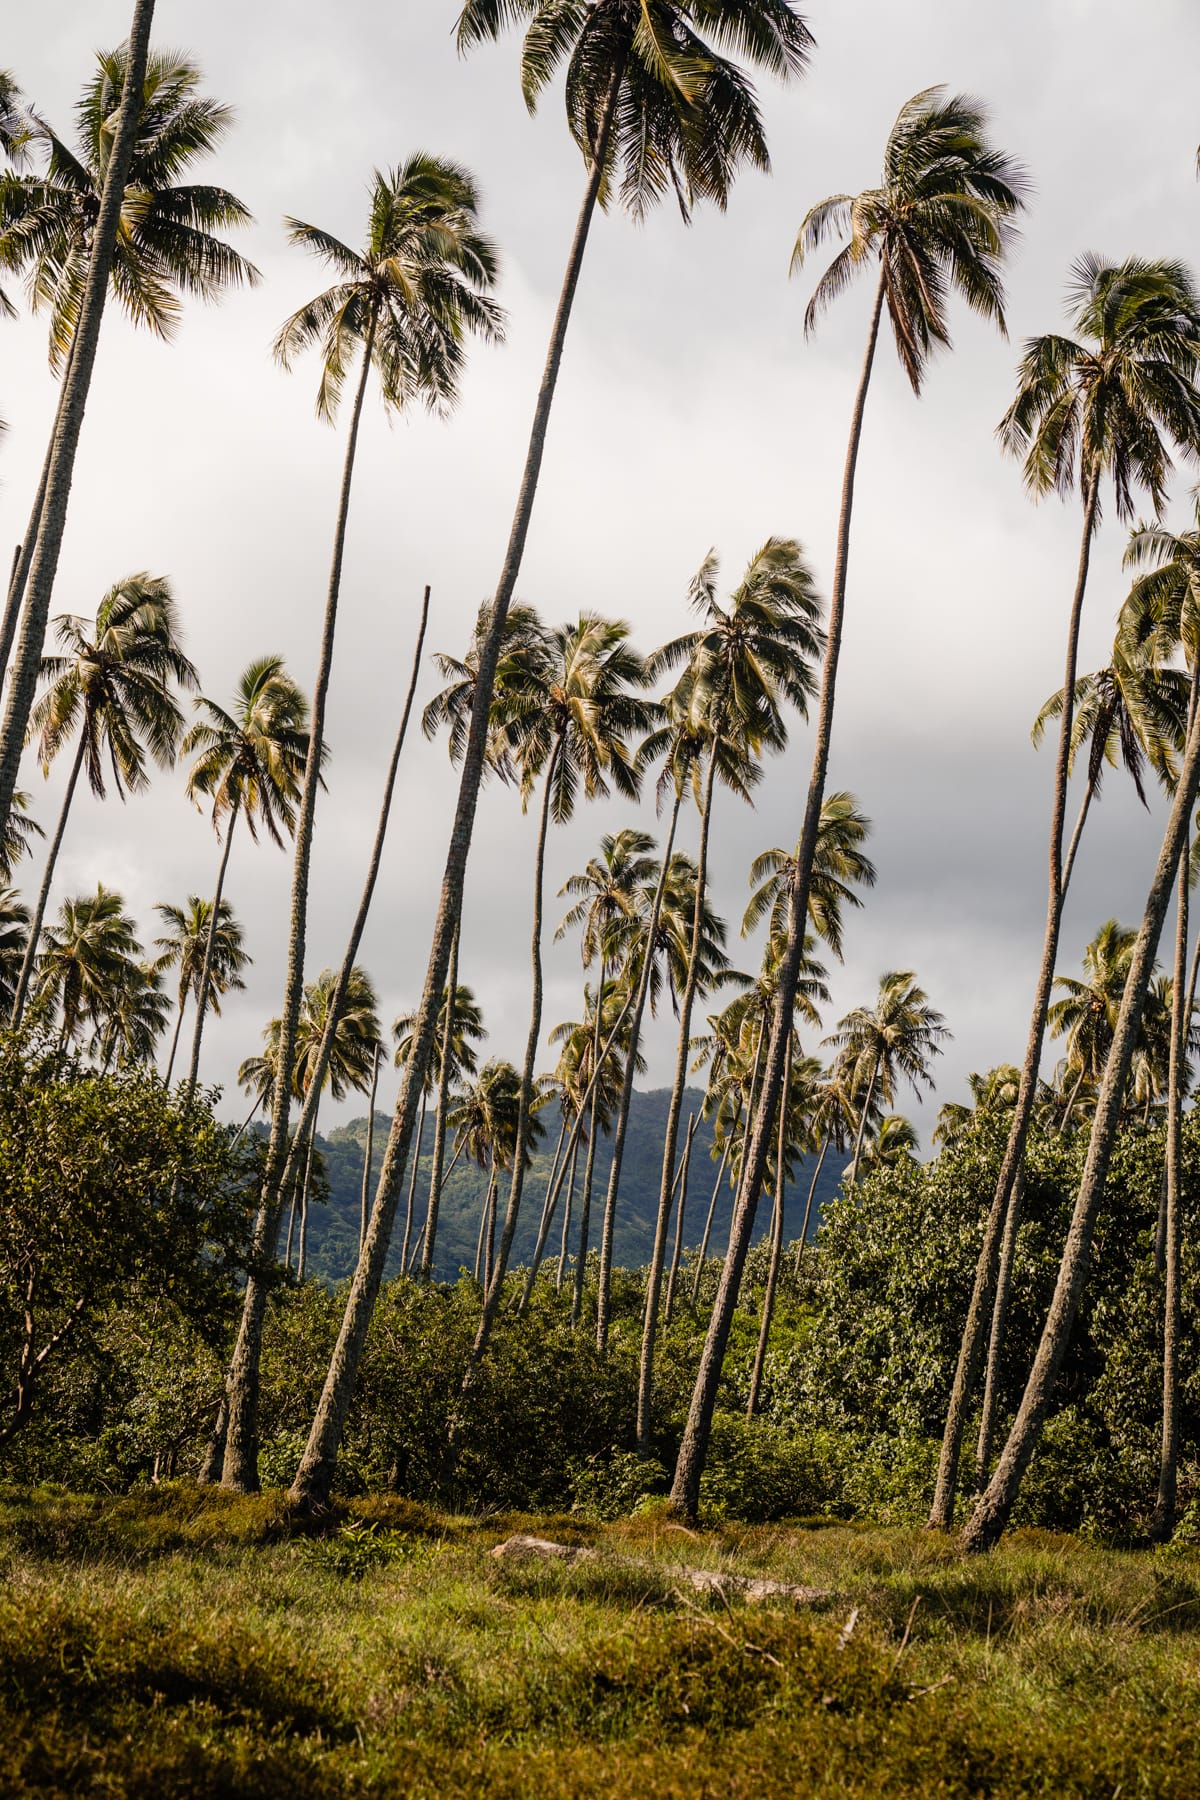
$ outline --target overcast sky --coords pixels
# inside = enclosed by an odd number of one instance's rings
[[[852,788],[873,820],[879,886],[850,924],[826,1025],[873,994],[884,969],[914,968],[955,1034],[938,1067],[938,1102],[963,1095],[966,1072],[1020,1056],[1044,918],[1050,755],[1030,748],[1029,723],[1062,678],[1063,631],[1077,548],[1078,506],[1030,502],[992,435],[1009,399],[1020,338],[1063,326],[1062,289],[1076,255],[1199,256],[1200,14],[1187,0],[1015,0],[1003,9],[947,0],[814,0],[805,13],[818,45],[805,81],[761,94],[775,170],[740,177],[726,215],[700,214],[690,230],[666,207],[640,228],[615,214],[597,223],[579,291],[519,593],[553,623],[590,608],[627,619],[645,650],[684,629],[687,581],[711,547],[730,586],[768,534],[799,536],[827,592],[846,430],[870,303],[867,285],[847,296],[806,344],[800,324],[811,281],[786,279],[798,220],[825,193],[872,185],[894,113],[913,92],[939,82],[987,101],[996,140],[1028,165],[1035,190],[1009,276],[1010,343],[955,308],[955,350],[938,358],[918,403],[883,345],[863,437],[831,786]],[[516,39],[456,57],[453,2],[158,0],[155,43],[188,50],[238,118],[223,147],[197,174],[236,191],[257,218],[237,244],[264,272],[261,287],[188,312],[174,345],[162,346],[106,312],[53,610],[89,614],[112,581],[141,568],[172,579],[205,691],[224,702],[251,656],[278,650],[307,687],[314,674],[344,436],[314,419],[315,364],[284,376],[268,356],[274,329],[327,278],[283,237],[285,212],[361,241],[369,175],[418,149],[459,158],[477,173],[502,259],[507,345],[473,352],[459,410],[449,424],[367,410],[354,493],[330,706],[330,786],[317,811],[309,970],[338,961],[357,900],[425,581],[434,588],[428,647],[458,653],[499,572],[549,321],[583,178],[555,90],[531,121],[516,85]],[[209,821],[187,804],[181,771],[125,805],[80,797],[62,853],[54,899],[104,883],[121,889],[150,940],[154,902],[212,890],[219,850]],[[520,1061],[528,1013],[528,937],[535,824],[511,791],[493,786],[481,805],[470,867],[461,976],[478,991],[492,1052]],[[379,985],[386,1024],[418,997],[455,788],[444,747],[413,737],[404,757],[389,849],[361,957]],[[234,844],[227,890],[255,961],[245,990],[210,1028],[203,1071],[239,1110],[232,1075],[281,1001],[291,859],[246,837]],[[63,133],[94,51],[124,37],[129,0],[11,10],[0,58]],[[1086,838],[1066,923],[1064,968],[1107,916],[1137,921],[1161,829],[1112,775]],[[0,532],[21,536],[54,405],[40,319],[0,331]],[[798,721],[789,750],[770,765],[753,810],[722,794],[711,840],[714,897],[735,941],[754,854],[797,837],[811,738]],[[1080,667],[1103,664],[1122,592],[1122,528],[1099,535]],[[587,807],[549,845],[549,894],[632,812],[621,804]],[[564,943],[548,952],[546,1025],[579,1015],[579,950]],[[674,1048],[669,1015],[651,1030],[649,1085],[669,1081]],[[31,757],[25,775],[40,820],[52,824],[62,772],[44,783]],[[1172,509],[1182,522],[1194,473],[1180,472]],[[758,951],[731,941],[734,960],[753,970]]]

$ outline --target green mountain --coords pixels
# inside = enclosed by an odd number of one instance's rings
[[[356,1261],[367,1120],[364,1116],[317,1138],[329,1184],[329,1203],[312,1206],[309,1225],[308,1270],[331,1284],[351,1276]],[[624,1158],[613,1253],[619,1267],[641,1267],[650,1259],[670,1090],[634,1093]],[[462,1159],[443,1188],[435,1269],[439,1278],[453,1280],[460,1267],[473,1268],[487,1175]],[[526,1263],[532,1254],[561,1120],[556,1104],[550,1104],[538,1115],[547,1128],[526,1178],[523,1206],[514,1244],[514,1263]],[[684,1219],[684,1243],[690,1248],[699,1247],[717,1173],[710,1123],[700,1118],[694,1135]],[[798,1238],[816,1158],[806,1159],[785,1197],[785,1242]],[[602,1138],[597,1148],[589,1248],[597,1250],[611,1156],[609,1139]],[[434,1120],[426,1117],[414,1198],[414,1235],[423,1227],[432,1159]],[[820,1174],[808,1231],[815,1233],[822,1205],[835,1196],[843,1167],[841,1159],[830,1156]],[[727,1240],[733,1196],[727,1175],[718,1195],[710,1246],[719,1254]],[[377,1112],[372,1157],[372,1180],[381,1165],[391,1119]],[[388,1268],[389,1275],[398,1272],[405,1220],[405,1199],[401,1198]],[[565,1185],[546,1251],[558,1255]],[[683,1126],[691,1109],[699,1113],[703,1097],[699,1090],[687,1090]],[[768,1230],[771,1207],[763,1202],[756,1225],[756,1240]],[[501,1178],[500,1216],[507,1198],[507,1178]],[[580,1150],[578,1179],[581,1186],[585,1151]]]

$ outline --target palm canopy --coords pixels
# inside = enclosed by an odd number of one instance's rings
[[[933,1085],[928,1065],[950,1035],[941,1013],[933,1007],[911,971],[889,971],[882,976],[875,1006],[859,1006],[846,1015],[826,1042],[835,1047],[855,1069],[855,1080],[862,1086],[873,1085],[888,1104],[893,1104],[898,1081],[905,1079],[916,1091]]]
[[[432,659],[447,684],[426,705],[422,714],[422,730],[427,739],[433,739],[442,728],[448,731],[448,752],[453,763],[460,763],[465,752],[476,697],[481,653],[491,625],[492,605],[486,601],[479,607],[470,645],[462,659],[438,651]],[[542,652],[543,626],[534,608],[517,603],[508,609],[503,625],[495,685],[512,685],[515,675]],[[485,773],[498,768],[510,775],[512,766],[503,734],[491,731]]]
[[[443,989],[425,1092],[430,1092],[442,1079],[441,1060],[447,1022],[451,1029],[446,1083],[453,1085],[465,1075],[474,1076],[479,1068],[475,1046],[488,1036],[481,1009],[472,989],[467,984],[457,984],[448,1022],[449,989]],[[397,1041],[393,1065],[402,1069],[411,1054],[416,1033],[416,1014],[402,1014],[393,1022],[392,1032]]]
[[[189,994],[198,1002],[212,918],[212,900],[192,893],[183,906],[172,903],[155,904],[165,931],[153,942],[158,954],[153,965],[156,971],[178,970],[177,1000],[181,1008]],[[242,928],[228,901],[221,899],[218,910],[209,977],[208,1006],[220,1017],[220,997],[228,992],[246,988],[241,972],[253,961],[244,947]]]
[[[636,755],[629,740],[646,732],[656,716],[656,706],[635,692],[649,681],[646,663],[630,644],[628,624],[583,612],[577,621],[544,631],[541,643],[520,659],[508,659],[498,675],[492,709],[498,741],[507,748],[526,804],[543,772],[549,783],[549,814],[557,824],[571,818],[581,786],[586,798],[607,797],[611,785],[625,799],[636,799],[639,789]],[[506,763],[501,755],[500,772],[506,774]]]
[[[86,1023],[98,1028],[113,1010],[128,979],[130,966],[139,960],[142,948],[122,896],[100,884],[94,894],[68,898],[62,904],[57,922],[45,927],[35,986],[35,1004],[39,1012],[58,1008],[62,1040],[77,1038]]]
[[[230,193],[219,186],[179,184],[190,163],[215,151],[232,120],[231,109],[199,93],[200,71],[177,52],[159,51],[148,56],[139,125],[122,206],[110,280],[114,294],[131,319],[167,339],[173,334],[181,313],[180,292],[212,300],[226,287],[257,283],[259,272],[216,234],[250,221],[248,210]],[[76,109],[75,150],[33,111],[28,141],[43,151],[44,169],[38,174],[8,173],[0,177],[0,267],[26,272],[31,306],[50,315],[50,364],[58,371],[66,359],[78,320],[126,66],[125,47],[101,55]]]
[[[195,702],[204,717],[190,728],[180,746],[184,755],[199,752],[188,776],[187,793],[197,805],[201,797],[211,800],[214,826],[227,814],[244,812],[252,837],[257,838],[257,822],[261,819],[274,843],[282,845],[280,826],[291,832],[308,752],[308,704],[302,692],[285,670],[281,656],[269,655],[253,661],[241,675],[232,713],[205,697]]]
[[[15,889],[0,885],[0,1013],[7,1018],[10,1013],[25,956],[30,918],[29,909]]]
[[[652,1013],[656,1011],[665,981],[674,1012],[679,1013],[679,995],[686,986],[691,957],[691,946],[698,871],[694,860],[683,851],[675,851],[669,863],[659,915],[649,952],[653,957],[648,990]],[[701,995],[714,988],[747,979],[731,969],[725,947],[727,929],[724,921],[716,914],[705,895],[702,906],[697,992]],[[657,868],[640,891],[641,926],[632,936],[626,978],[633,986],[640,976],[659,873]]]
[[[1136,577],[1120,614],[1118,640],[1133,655],[1148,660],[1156,671],[1162,669],[1177,651],[1181,651],[1190,670],[1195,671],[1200,661],[1200,488],[1193,490],[1195,524],[1184,532],[1173,532],[1160,524],[1141,524],[1132,532],[1125,555],[1125,566],[1144,571]]]
[[[511,1168],[516,1153],[522,1076],[511,1063],[493,1058],[486,1062],[476,1078],[462,1093],[448,1114],[448,1121],[468,1153],[481,1169],[488,1169],[494,1157],[497,1169]],[[528,1167],[533,1145],[544,1136],[545,1127],[534,1111],[528,1120],[525,1159]]]
[[[810,209],[801,225],[792,256],[793,274],[827,238],[848,239],[818,282],[805,313],[805,333],[811,334],[823,312],[866,266],[878,262],[883,298],[901,363],[914,391],[918,393],[933,349],[950,345],[946,306],[952,289],[976,312],[1006,331],[1001,266],[1027,186],[1022,165],[987,142],[987,110],[972,97],[947,95],[941,86],[919,92],[901,108],[886,144],[881,184],[856,195],[837,193]]]
[[[90,1048],[106,1068],[114,1060],[121,1066],[141,1066],[153,1061],[159,1040],[167,1028],[171,1002],[163,989],[161,977],[155,966],[130,959],[126,961],[115,978],[104,1016],[97,1024]]]
[[[686,220],[695,202],[707,199],[724,208],[736,169],[745,162],[766,171],[770,160],[753,87],[733,57],[739,57],[783,80],[803,73],[814,41],[791,0],[466,0],[456,31],[460,51],[497,36],[510,24],[526,27],[521,58],[522,92],[530,111],[564,62],[567,119],[572,135],[591,168],[602,155],[601,205],[606,203],[616,183],[622,204],[637,218],[672,190]]]
[[[317,399],[318,416],[333,421],[349,367],[357,352],[368,349],[386,408],[401,410],[415,400],[441,412],[455,404],[469,334],[493,341],[503,336],[503,313],[487,294],[497,278],[495,245],[478,227],[479,194],[471,176],[458,164],[416,152],[395,169],[372,175],[366,245],[356,252],[324,230],[289,216],[286,222],[290,243],[311,250],[335,272],[337,281],[290,316],[277,334],[273,353],[286,370],[304,350],[317,345],[323,366]]]
[[[21,858],[32,854],[32,837],[44,837],[44,828],[29,815],[30,794],[23,790],[16,790],[8,816],[0,832],[0,884],[11,880],[13,869]]]
[[[653,856],[654,840],[650,835],[633,827],[603,836],[598,856],[590,858],[583,872],[570,876],[558,893],[574,897],[556,932],[556,941],[575,928],[581,928],[581,954],[585,968],[598,958],[605,963],[618,961],[639,921],[640,897],[647,885],[656,880],[658,866]]]
[[[1016,1105],[1020,1085],[1021,1071],[1015,1064],[1001,1064],[986,1072],[971,1072],[967,1078],[971,1100],[969,1104],[946,1101],[939,1110],[931,1141],[948,1150],[957,1148],[962,1142],[966,1133],[979,1119],[1011,1111]]]
[[[1118,517],[1132,519],[1135,490],[1143,489],[1157,514],[1161,512],[1172,463],[1167,438],[1188,458],[1200,454],[1200,396],[1193,385],[1200,353],[1200,306],[1189,271],[1180,262],[1131,258],[1111,267],[1090,254],[1075,262],[1068,294],[1077,338],[1052,333],[1027,341],[1019,368],[1017,395],[997,430],[1005,450],[1022,457],[1025,483],[1034,495],[1071,492],[1078,474],[1084,489],[1095,493],[1104,474],[1112,479]]]
[[[106,794],[105,751],[119,796],[148,786],[146,749],[161,768],[173,766],[185,722],[171,690],[172,683],[191,691],[199,685],[196,670],[181,648],[177,609],[167,579],[139,572],[112,586],[99,605],[94,626],[71,614],[58,617],[55,636],[67,655],[42,657],[41,674],[48,687],[31,712],[28,737],[38,737],[38,752],[44,772],[78,726],[82,734],[84,763],[92,791],[101,799]]]
[[[320,1088],[340,1102],[350,1090],[366,1091],[370,1083],[376,1051],[383,1048],[375,988],[367,972],[355,964],[350,975]],[[303,1100],[313,1080],[333,994],[338,982],[338,971],[326,968],[313,982],[305,985],[297,1028],[291,1083],[293,1098]],[[238,1084],[263,1096],[271,1091],[278,1062],[281,1021],[276,1016],[263,1029],[264,1052],[243,1062],[238,1071]]]
[[[1133,957],[1137,931],[1112,919],[1105,922],[1083,951],[1084,980],[1056,975],[1055,984],[1062,996],[1050,1005],[1047,1018],[1053,1037],[1065,1036],[1069,1064],[1095,1082],[1103,1075]]]
[[[843,958],[843,906],[862,907],[854,885],[875,886],[876,867],[861,849],[872,827],[852,794],[841,790],[824,798],[819,818],[808,902],[810,924],[840,962]],[[742,936],[748,935],[767,917],[771,940],[781,942],[786,932],[796,857],[776,847],[761,853],[750,866],[749,879],[753,892],[742,922]]]
[[[1188,701],[1188,681],[1177,669],[1152,667],[1143,652],[1126,653],[1119,638],[1110,665],[1079,678],[1074,685],[1068,767],[1072,772],[1081,749],[1087,748],[1087,780],[1090,791],[1099,794],[1105,767],[1123,766],[1131,778],[1141,804],[1148,808],[1143,776],[1148,761],[1165,780],[1171,777],[1173,750],[1182,748]],[[1041,743],[1047,724],[1062,717],[1064,693],[1060,690],[1045,702],[1030,733],[1035,746]]]
[[[702,621],[699,627],[670,641],[647,659],[650,680],[684,664],[673,698],[677,712],[714,741],[732,741],[750,755],[764,748],[779,750],[786,744],[785,701],[806,718],[808,701],[816,686],[812,666],[822,653],[821,604],[801,547],[794,539],[771,538],[755,553],[726,608],[717,600],[718,558],[710,551],[690,585],[689,602]]]

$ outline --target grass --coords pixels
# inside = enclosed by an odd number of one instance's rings
[[[601,1528],[570,1518],[464,1520],[381,1498],[356,1503],[321,1535],[296,1533],[279,1496],[233,1499],[180,1485],[122,1498],[0,1495],[0,1792],[7,1796],[169,1796],[304,1800],[617,1797],[938,1796],[1194,1796],[1200,1792],[1200,1552],[1118,1552],[1047,1534],[1017,1533],[992,1558],[964,1561],[949,1543],[913,1530],[725,1526],[695,1537],[648,1515]],[[678,1582],[686,1565],[777,1577],[833,1592],[823,1607],[755,1606],[702,1598]],[[514,1528],[590,1545],[596,1554],[572,1565],[497,1563],[489,1550]]]

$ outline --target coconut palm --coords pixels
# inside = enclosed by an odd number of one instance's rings
[[[154,965],[130,960],[124,964],[114,985],[106,1016],[98,1023],[92,1039],[91,1050],[104,1072],[115,1062],[119,1067],[144,1066],[153,1062],[159,1042],[167,1027],[170,1011],[170,998],[164,991],[161,976]]]
[[[29,910],[14,888],[0,886],[0,1011],[9,1012],[26,949],[29,923]]]
[[[916,1130],[911,1121],[902,1115],[889,1114],[882,1117],[864,1142],[860,1159],[860,1172],[864,1177],[879,1170],[892,1169],[902,1165],[914,1166],[919,1142]]]
[[[867,1124],[876,1091],[889,1104],[894,1103],[898,1082],[903,1078],[916,1091],[934,1086],[928,1065],[950,1035],[942,1014],[933,1007],[911,971],[892,971],[882,975],[876,1005],[856,1007],[842,1019],[827,1042],[847,1058],[864,1093],[849,1178],[851,1188],[857,1179]]]
[[[974,1125],[984,1116],[995,1116],[1015,1106],[1021,1071],[1013,1064],[1002,1064],[984,1073],[972,1072],[967,1078],[972,1103],[946,1102],[940,1107],[932,1137],[933,1143],[948,1151],[959,1148]]]
[[[173,766],[185,721],[173,689],[195,690],[199,681],[194,667],[182,650],[178,613],[168,580],[141,572],[127,577],[107,590],[92,625],[77,616],[63,615],[56,620],[56,639],[66,654],[42,658],[41,677],[46,687],[29,718],[44,776],[77,731],[78,740],[31,925],[31,944],[37,940],[80,773],[85,769],[92,794],[103,800],[107,792],[106,761],[120,799],[149,786],[148,759],[167,769]],[[19,1024],[33,967],[23,969],[13,1004],[13,1024]]]
[[[475,1046],[488,1036],[482,1013],[471,987],[457,982],[451,1000],[449,987],[444,994],[437,1035],[436,1058],[422,1097],[409,1191],[409,1207],[401,1265],[407,1267],[415,1185],[419,1164],[427,1095],[436,1084],[438,1095],[434,1150],[423,1240],[422,1278],[427,1261],[432,1275],[438,1217],[438,1204],[443,1183],[444,1145],[452,1094],[463,1076],[474,1076],[479,1066]],[[410,1014],[398,1016],[392,1027],[397,1044],[394,1059],[395,1066],[402,1069],[413,1049],[414,1016]]]
[[[44,153],[42,172],[0,175],[0,268],[28,272],[31,302],[49,313],[51,366],[63,371],[62,393],[38,492],[6,610],[5,621],[15,626],[16,608],[28,588],[0,738],[0,830],[8,816],[42,655],[76,455],[108,291],[136,323],[169,338],[181,316],[181,294],[214,300],[226,287],[255,282],[258,272],[217,234],[249,220],[246,210],[230,192],[210,184],[179,184],[190,163],[216,149],[231,120],[229,109],[200,94],[197,67],[176,55],[147,51],[154,0],[136,0],[128,43],[101,56],[78,105],[75,149],[33,112],[31,141]],[[9,645],[2,644],[0,667],[8,661]]]
[[[212,901],[192,893],[182,907],[173,903],[159,903],[155,906],[165,930],[154,942],[159,953],[153,966],[159,971],[178,969],[176,1021],[163,1082],[170,1085],[186,1004],[189,996],[198,1002],[212,918]],[[253,961],[244,947],[242,929],[227,900],[220,900],[209,975],[208,1007],[220,1017],[220,998],[231,991],[245,989],[242,971]]]
[[[586,182],[541,379],[512,525],[479,664],[480,697],[466,745],[422,1000],[416,1046],[394,1115],[370,1232],[350,1291],[342,1327],[309,1441],[293,1490],[298,1501],[326,1499],[384,1264],[455,933],[461,913],[466,865],[485,760],[492,691],[506,616],[518,579],[535,500],[563,350],[594,211],[608,202],[618,173],[621,202],[640,216],[671,186],[686,216],[696,199],[725,205],[736,172],[746,161],[765,168],[768,154],[755,96],[734,55],[785,79],[803,72],[812,39],[791,0],[656,0],[634,10],[623,0],[599,0],[592,7],[562,7],[557,0],[467,0],[457,26],[461,50],[497,36],[510,24],[527,23],[521,83],[531,105],[565,61],[569,127],[585,160]]]
[[[1128,976],[1137,932],[1111,919],[1103,924],[1083,952],[1084,981],[1057,974],[1053,986],[1062,990],[1062,997],[1049,1006],[1047,1020],[1052,1037],[1065,1036],[1068,1063],[1081,1085],[1085,1079],[1097,1084],[1102,1076],[1112,1044],[1113,1031]]]
[[[862,900],[854,890],[856,884],[873,888],[876,880],[875,866],[860,848],[870,833],[871,823],[862,813],[854,796],[843,791],[827,796],[822,805],[808,901],[810,924],[839,961],[843,960],[843,907],[861,908]],[[796,864],[795,856],[775,847],[760,854],[751,865],[749,878],[753,893],[743,918],[742,935],[747,936],[765,919],[769,919],[769,936],[782,942],[786,935],[788,906]]]
[[[1017,394],[999,429],[1006,450],[1023,458],[1024,483],[1035,497],[1080,491],[1083,512],[1081,545],[1069,617],[1051,816],[1047,918],[1017,1104],[986,1224],[953,1383],[930,1523],[945,1529],[951,1523],[962,1434],[973,1395],[988,1300],[994,1281],[1004,1223],[1023,1158],[1035,1100],[1065,897],[1063,851],[1080,625],[1103,483],[1111,481],[1118,518],[1129,521],[1139,488],[1159,513],[1171,464],[1171,442],[1187,455],[1200,454],[1200,396],[1194,384],[1200,347],[1200,304],[1186,268],[1176,262],[1132,259],[1111,267],[1088,255],[1075,264],[1069,293],[1077,339],[1054,333],[1028,341],[1019,369]]]
[[[449,1113],[449,1122],[464,1148],[481,1170],[487,1169],[488,1180],[481,1216],[475,1275],[486,1288],[491,1277],[499,1174],[512,1165],[520,1141],[521,1077],[513,1065],[493,1057],[483,1067],[474,1083],[469,1083]],[[535,1114],[527,1143],[529,1148],[543,1129]]]
[[[774,1115],[781,1087],[792,989],[800,964],[817,834],[828,766],[844,620],[849,549],[858,453],[881,320],[886,309],[905,374],[919,394],[930,355],[949,342],[947,307],[952,289],[975,311],[1005,329],[1001,269],[1013,218],[1023,204],[1023,176],[1018,164],[988,143],[986,113],[976,102],[931,88],[905,103],[888,137],[881,185],[856,196],[836,195],[812,208],[801,225],[793,255],[794,271],[832,234],[847,234],[848,241],[822,276],[806,311],[806,332],[863,267],[879,264],[862,370],[853,407],[842,489],[819,713],[804,815],[797,848],[786,944],[781,958],[778,1006],[765,1057],[761,1097],[748,1148],[747,1177],[701,1361],[672,1489],[672,1507],[694,1517],[719,1378],[773,1134]]]
[[[531,938],[532,1001],[522,1074],[519,1140],[523,1146],[534,1095],[534,1066],[541,1035],[543,990],[542,929],[545,851],[550,823],[563,824],[571,818],[580,792],[589,799],[606,797],[613,788],[628,801],[637,798],[640,783],[630,739],[645,734],[657,710],[637,692],[649,680],[645,662],[630,645],[628,625],[584,612],[575,623],[546,631],[541,648],[497,686],[494,706],[499,732],[509,747],[519,776],[523,805],[527,807],[541,780],[542,798],[534,860],[534,896]],[[504,1221],[472,1355],[472,1364],[483,1354],[499,1303],[523,1194],[525,1158],[517,1155],[513,1161]]]
[[[15,790],[9,816],[0,835],[0,882],[10,881],[17,863],[21,858],[32,854],[32,839],[44,837],[44,829],[29,813],[30,796],[25,790]],[[6,1009],[11,1008],[11,999]]]
[[[56,921],[44,927],[32,998],[36,1017],[58,1015],[60,1044],[78,1040],[87,1024],[99,1029],[114,1008],[131,964],[139,960],[142,948],[122,896],[100,884],[93,895],[71,897],[63,902]]]

